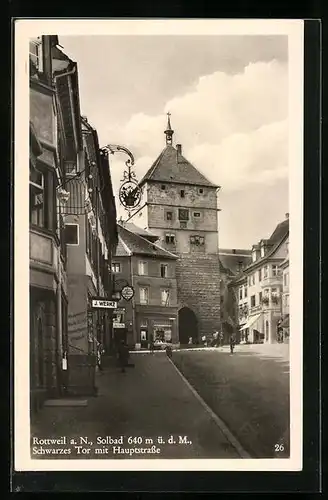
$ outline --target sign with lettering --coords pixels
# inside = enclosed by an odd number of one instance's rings
[[[123,323],[113,322],[113,328],[118,328],[122,329],[125,328],[125,323]]]
[[[96,298],[98,299],[91,299],[91,304],[92,308],[101,309],[116,309],[117,307],[117,302],[104,299],[100,299]]]
[[[129,300],[131,300],[134,295],[134,291],[133,287],[127,285],[122,288],[121,293],[122,298],[128,301]]]

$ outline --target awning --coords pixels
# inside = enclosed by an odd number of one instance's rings
[[[257,314],[248,318],[247,322],[240,328],[240,330],[244,330],[248,328],[256,322],[260,317],[262,313],[258,313],[260,314]]]
[[[288,328],[289,326],[289,314],[287,314],[283,319],[279,326],[280,327],[284,328]]]

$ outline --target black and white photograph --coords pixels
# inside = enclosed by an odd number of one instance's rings
[[[302,470],[302,286],[303,86],[303,20],[107,20],[24,20],[16,22],[15,85],[15,387],[15,468],[19,470]]]

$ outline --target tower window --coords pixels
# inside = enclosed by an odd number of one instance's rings
[[[185,190],[180,190],[180,194],[181,198],[184,198],[185,196]]]
[[[170,221],[173,220],[173,213],[171,211],[167,211],[169,212],[166,212],[166,220]]]
[[[198,191],[199,194],[203,194],[203,188],[199,188]]]
[[[166,244],[175,244],[175,235],[170,233],[167,233],[165,236],[165,240]]]
[[[163,183],[161,186],[161,190],[165,190],[166,188],[166,187]]]
[[[193,212],[193,217],[196,218],[200,218],[201,217],[201,213],[199,212]]]
[[[185,221],[180,221],[180,228],[185,229],[187,228],[187,222]]]
[[[203,236],[193,235],[195,236],[190,236],[190,243],[199,246],[203,246],[204,244],[204,238]]]

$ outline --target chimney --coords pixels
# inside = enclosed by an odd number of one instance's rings
[[[289,219],[289,213],[286,213],[285,215],[286,219]]]
[[[182,146],[181,144],[177,144],[176,146],[177,152],[180,156],[182,153]]]

